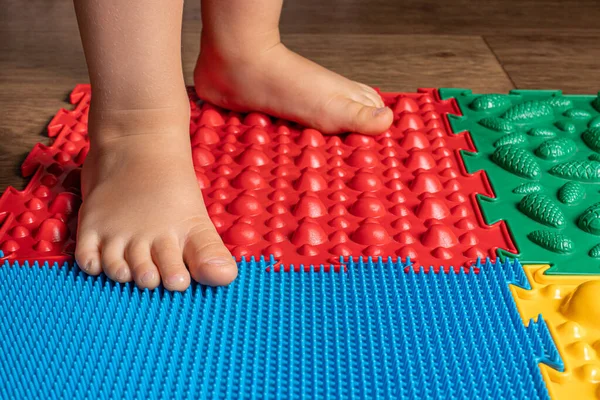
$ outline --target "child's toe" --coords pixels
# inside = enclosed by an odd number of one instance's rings
[[[150,248],[150,244],[144,241],[142,242],[136,242],[134,241],[127,247],[125,255],[128,265],[129,265],[135,282],[138,287],[143,288],[153,289],[160,284],[160,275],[157,267],[152,259]]]
[[[101,244],[101,256],[102,268],[108,277],[116,281],[124,283],[132,280],[132,275],[129,267],[124,257],[124,251],[125,245],[123,240],[117,239],[112,239]]]
[[[360,85],[362,89],[362,94],[370,99],[376,107],[380,108],[385,106],[385,105],[380,95],[372,88],[366,85],[362,84],[360,84]]]
[[[89,234],[81,233],[78,238],[75,253],[75,258],[77,263],[83,271],[91,275],[97,275],[102,272],[102,268],[100,260],[99,245],[99,240],[95,234]]]
[[[363,92],[356,95],[352,99],[357,102],[367,106],[371,106],[377,108],[379,107],[378,102],[371,96],[367,93]]]
[[[393,121],[393,112],[388,107],[375,107],[356,101],[351,100],[341,109],[337,110],[339,120],[341,121],[340,126],[345,130],[373,135],[382,133],[390,127]]]
[[[162,238],[156,240],[153,244],[151,250],[152,257],[159,270],[164,287],[169,290],[176,291],[184,291],[190,286],[190,275],[183,261],[182,254],[182,250],[175,238]]]
[[[225,286],[232,282],[237,276],[237,266],[232,257],[212,225],[208,225],[192,233],[188,237],[184,250],[184,258],[192,276],[199,283],[212,286]]]

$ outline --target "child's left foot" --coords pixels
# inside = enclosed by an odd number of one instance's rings
[[[134,280],[140,288],[154,288],[162,281],[166,289],[184,291],[190,285],[190,276],[199,283],[216,286],[229,284],[237,276],[237,266],[216,231],[207,213],[193,167],[189,138],[189,106],[186,101],[179,109],[123,111],[105,113],[101,119],[90,114],[90,128],[95,139],[82,169],[82,187],[84,201],[79,213],[77,245],[75,256],[78,263],[87,273],[97,275],[103,270],[111,279],[122,282]]]

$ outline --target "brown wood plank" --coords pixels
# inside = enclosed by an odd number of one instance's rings
[[[282,17],[282,29],[286,32],[348,33],[352,32],[369,33],[425,33],[479,35],[497,33],[536,33],[541,32],[582,33],[599,30],[598,21],[600,14],[600,8],[597,0],[566,1],[562,0],[454,0],[450,1],[428,0],[337,0],[330,1],[313,0],[284,1],[284,11]]]
[[[449,34],[472,35],[518,33],[534,33],[547,32],[567,34],[586,34],[590,32],[600,32],[598,21],[600,10],[597,0],[566,1],[562,0],[457,0],[450,1],[426,0],[285,0],[280,27],[284,33],[351,33],[372,34],[376,33],[397,34]],[[200,11],[199,1],[191,0],[186,3],[185,19],[199,19]]]
[[[581,0],[575,1],[553,0],[457,0],[449,1],[423,0],[285,0],[281,26],[282,32],[291,33],[432,34],[488,35],[495,34],[531,34],[535,33],[576,34],[600,33],[598,22],[600,15],[598,0]],[[76,23],[71,0],[0,0],[0,30],[25,31],[76,30]],[[186,0],[184,16],[185,20],[200,20],[200,0]]]
[[[327,67],[353,79],[378,87],[385,91],[413,91],[420,87],[477,87],[480,91],[490,92],[506,90],[513,87],[510,82],[485,43],[479,36],[403,35],[284,35],[284,41],[291,48]]]
[[[494,36],[486,37],[487,42],[514,83],[516,87],[523,89],[562,89],[565,93],[584,94],[594,94],[600,91],[600,36],[536,36],[512,36]]]
[[[600,29],[597,23],[600,12],[597,0],[570,1],[558,0],[487,0],[483,1],[463,0],[444,1],[434,0],[341,0],[335,1],[303,0],[284,2],[284,11],[282,19],[282,27],[287,32],[352,32],[358,30],[362,33],[429,33],[479,35],[495,33],[522,33],[543,32],[582,33]]]

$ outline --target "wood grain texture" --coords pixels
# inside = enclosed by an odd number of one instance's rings
[[[564,93],[581,94],[594,94],[600,91],[600,36],[566,36],[546,35],[506,36],[489,36],[485,39],[514,83],[516,87],[523,89],[562,89]]]
[[[577,1],[559,0],[454,0],[450,1],[430,0],[336,0],[332,1],[314,0],[285,0],[282,22],[286,32],[343,33],[358,31],[365,33],[405,33],[410,34],[421,33],[483,35],[514,33],[537,33],[543,31],[559,32],[565,34],[600,32],[600,28],[598,24],[599,6],[598,0],[581,0]]]
[[[600,34],[600,28],[598,24],[599,6],[598,0],[454,0],[450,1],[430,0],[284,0],[281,24],[282,33],[323,33],[406,34],[483,35],[515,33],[528,34],[546,31],[563,34]],[[186,12],[184,18],[190,20],[199,19],[200,11],[199,1],[193,0],[185,4]]]
[[[591,92],[599,89],[597,65],[600,33],[598,0],[571,1],[495,0],[482,1],[456,0],[452,2],[425,0],[285,0],[281,26],[284,40],[289,47],[337,72],[388,91],[411,91],[423,86],[469,87],[478,92],[504,92],[514,87],[529,88],[559,88],[569,92]],[[67,106],[63,101],[76,83],[87,82],[87,73],[72,4],[70,0],[0,0],[0,131],[0,192],[9,184],[23,189],[25,182],[17,171],[21,162],[36,142],[48,142],[44,131],[47,123],[59,108]],[[187,83],[191,84],[191,74],[199,47],[200,19],[199,1],[190,0],[185,2],[183,37],[183,65]]]
[[[436,34],[487,35],[498,34],[536,34],[543,31],[558,34],[600,34],[598,0],[455,0],[451,1],[429,0],[284,0],[281,28],[284,33],[293,33]],[[71,0],[0,0],[0,30],[23,31],[76,30],[76,23]],[[196,21],[200,20],[200,0],[185,0],[184,20]]]

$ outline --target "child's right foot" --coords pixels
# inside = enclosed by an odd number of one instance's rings
[[[214,104],[238,111],[261,111],[274,116],[292,120],[307,126],[318,129],[325,133],[356,132],[367,134],[379,134],[388,129],[393,121],[393,111],[386,107],[378,93],[366,85],[348,79],[316,64],[286,48],[275,35],[275,39],[258,41],[244,52],[229,53],[226,46],[211,42],[210,38],[203,37],[201,51],[194,74],[196,90],[200,97]]]
[[[122,282],[134,280],[140,288],[155,288],[161,281],[168,290],[184,290],[190,285],[190,277],[203,284],[215,286],[229,284],[237,276],[237,266],[221,240],[208,216],[193,168],[189,138],[189,111],[123,111],[113,118],[108,114],[104,116],[100,127],[90,115],[90,129],[103,129],[102,135],[94,135],[98,139],[93,143],[82,170],[82,186],[84,201],[80,211],[76,253],[76,260],[83,270],[94,275],[104,271],[110,278]],[[179,115],[178,121],[165,121],[164,114]],[[162,114],[157,118],[152,113]]]

